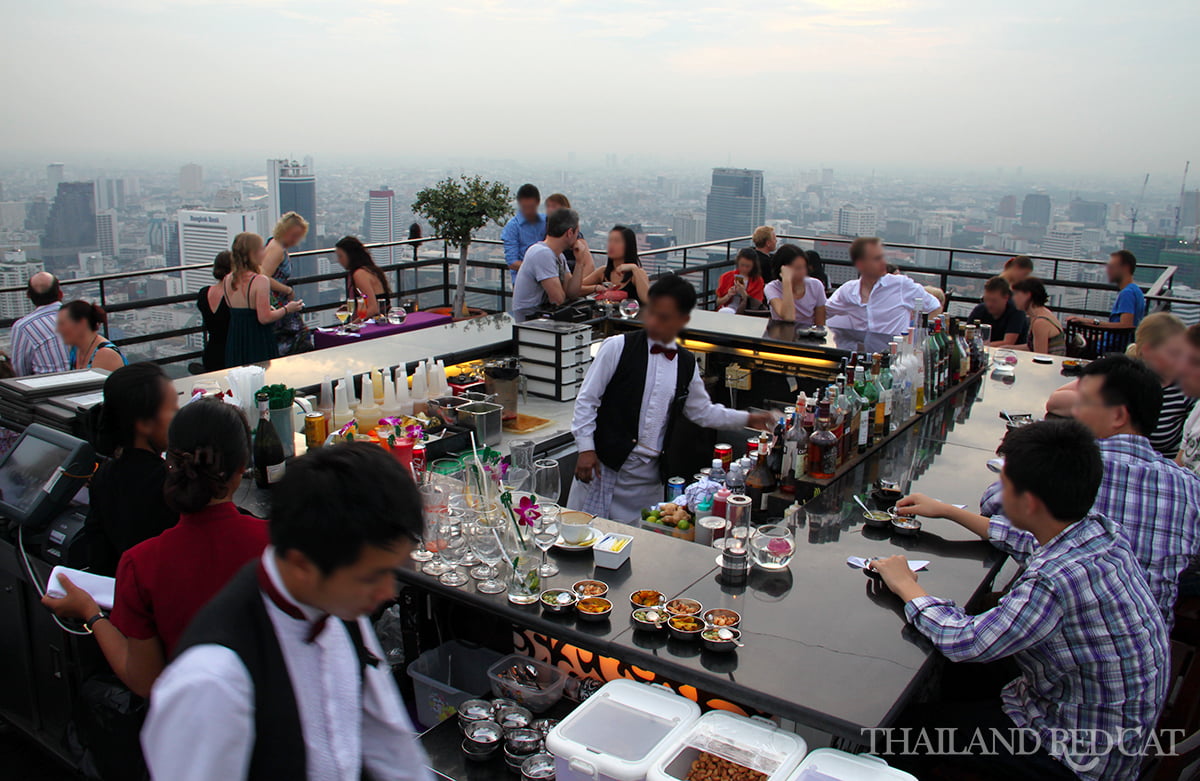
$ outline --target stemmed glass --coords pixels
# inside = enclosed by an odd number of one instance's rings
[[[503,529],[501,516],[495,512],[481,513],[475,521],[465,526],[469,546],[484,564],[471,570],[472,577],[479,577],[479,573],[485,570],[487,574],[475,585],[480,593],[495,594],[505,591],[507,587],[497,579],[498,572],[496,565],[503,559],[504,554],[499,535]]]
[[[422,572],[431,576],[438,577],[445,573],[448,568],[439,555],[438,529],[447,513],[446,492],[442,486],[431,483],[426,483],[420,487],[424,511],[424,521],[422,537],[425,550],[419,553],[414,553],[413,558],[418,561],[425,561]]]
[[[347,300],[340,305],[334,313],[340,324],[336,333],[346,334],[346,324],[353,316],[354,310],[354,306],[351,302]]]
[[[555,503],[559,500],[561,492],[561,476],[557,459],[539,459],[533,463],[533,470],[532,491],[539,497]]]
[[[551,502],[539,502],[539,508],[540,514],[534,524],[533,531],[533,539],[535,544],[542,552],[541,563],[538,569],[538,573],[541,578],[553,577],[559,573],[559,568],[547,558],[548,550],[557,542],[559,535],[558,525],[560,514],[560,508],[558,504]]]
[[[448,514],[442,523],[438,524],[438,540],[441,555],[448,565],[447,571],[440,575],[439,580],[444,585],[455,587],[463,586],[469,582],[468,578],[458,571],[457,567],[463,563],[464,556],[470,550],[467,539],[463,530],[463,524]]]

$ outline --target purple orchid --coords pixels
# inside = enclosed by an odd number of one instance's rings
[[[539,505],[530,497],[526,496],[521,498],[515,510],[521,524],[532,527],[541,516]]]

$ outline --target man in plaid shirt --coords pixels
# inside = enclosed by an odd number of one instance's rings
[[[901,499],[897,507],[908,513],[951,519],[988,540],[1024,564],[1024,570],[996,607],[977,616],[968,615],[950,600],[926,594],[902,555],[873,562],[887,586],[905,602],[905,617],[951,660],[985,662],[1011,656],[1022,673],[1002,690],[1000,701],[977,703],[965,708],[939,708],[941,715],[957,709],[955,720],[927,727],[953,726],[962,733],[961,746],[978,727],[989,732],[988,746],[999,755],[938,756],[932,759],[938,768],[956,763],[1013,777],[1105,779],[1134,779],[1167,693],[1169,671],[1166,630],[1141,570],[1115,524],[1090,510],[1101,480],[1101,455],[1089,430],[1075,421],[1049,421],[1011,431],[1000,449],[1007,459],[1002,474],[1004,517],[989,519],[918,494]]]
[[[1097,360],[1085,367],[1079,384],[1074,417],[1089,428],[1098,441],[1105,472],[1093,508],[1117,523],[1147,576],[1151,592],[1159,606],[1168,629],[1172,628],[1180,576],[1200,550],[1200,477],[1155,452],[1145,434],[1154,430],[1161,406],[1162,394],[1160,381],[1148,367],[1123,355]],[[980,504],[984,516],[999,513],[1000,483],[988,488]]]

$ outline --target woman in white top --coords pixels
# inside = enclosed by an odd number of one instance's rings
[[[779,278],[765,285],[764,295],[769,304],[771,319],[795,323],[799,325],[826,325],[826,295],[824,285],[818,280],[808,275],[808,263],[804,251],[795,245],[785,244],[777,249],[773,259]]]

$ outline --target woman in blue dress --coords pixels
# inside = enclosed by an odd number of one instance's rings
[[[308,222],[298,213],[291,211],[282,215],[274,228],[272,237],[267,239],[260,272],[269,279],[272,303],[276,307],[282,307],[294,298],[294,291],[291,285],[292,270],[290,264],[289,250],[299,245],[304,239],[309,228]],[[300,315],[292,313],[283,317],[274,326],[280,356],[311,349],[311,336]]]
[[[273,328],[275,323],[287,315],[299,313],[303,308],[303,301],[293,300],[280,307],[271,306],[269,279],[260,272],[264,248],[262,237],[248,232],[237,235],[232,246],[231,271],[221,282],[224,300],[230,311],[230,323],[226,346],[226,365],[232,367],[270,360],[279,356],[278,345]]]

